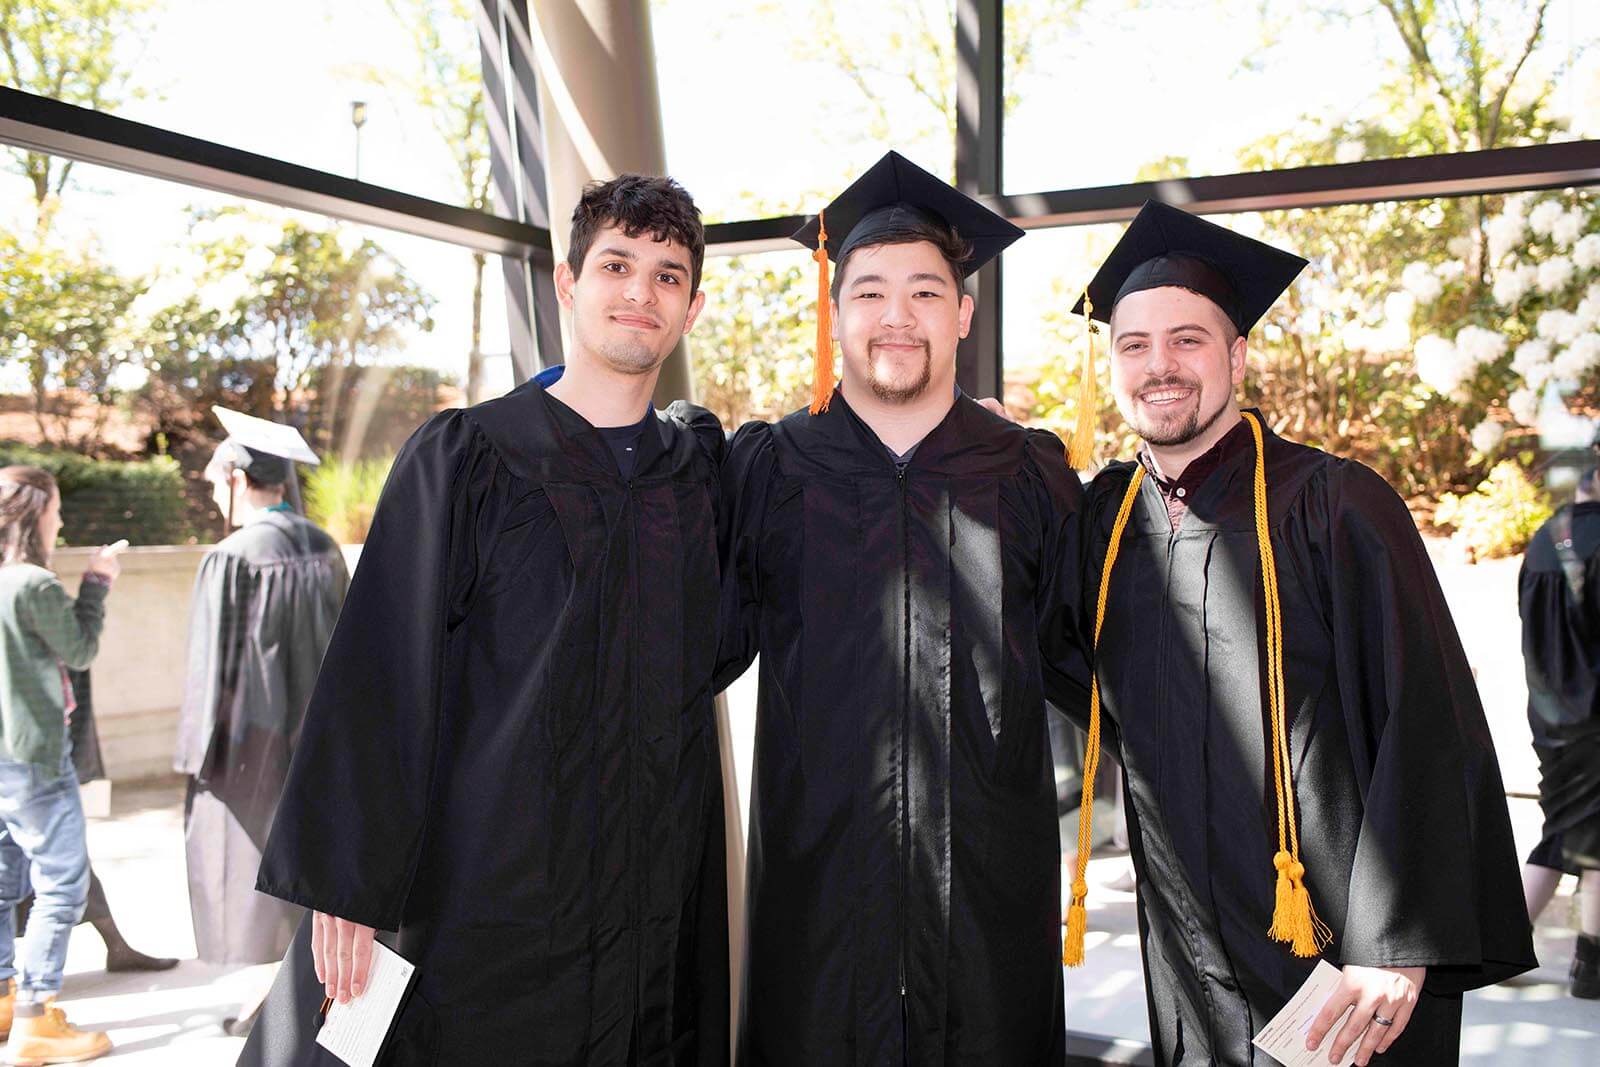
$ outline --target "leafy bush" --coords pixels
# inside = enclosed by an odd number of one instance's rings
[[[64,526],[62,538],[66,544],[83,546],[105,544],[124,537],[137,546],[186,543],[194,534],[185,516],[183,477],[178,463],[168,455],[137,462],[96,460],[72,452],[40,450],[0,441],[0,465],[28,465],[42,468],[54,476],[61,491]]]
[[[1464,549],[1472,560],[1510,556],[1522,552],[1540,526],[1551,517],[1552,509],[1545,493],[1530,481],[1515,461],[1503,460],[1492,469],[1487,479],[1468,495],[1443,494],[1434,517],[1437,524],[1453,527],[1452,542]]]
[[[308,473],[304,483],[307,516],[343,544],[352,544],[365,542],[379,496],[395,458],[391,455],[380,459],[348,461],[330,457]]]

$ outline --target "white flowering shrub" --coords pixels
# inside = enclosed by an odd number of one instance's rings
[[[1469,434],[1474,451],[1486,460],[1502,446],[1508,429],[1517,428],[1519,439],[1530,440],[1530,432],[1585,416],[1600,378],[1600,212],[1587,193],[1561,192],[1511,195],[1480,224],[1481,241],[1452,242],[1447,263],[1413,262],[1403,267],[1393,296],[1416,300],[1411,322],[1419,335],[1410,348],[1415,379],[1436,397],[1463,409],[1462,425],[1481,415]],[[1457,287],[1463,300],[1453,328],[1429,313],[1428,305],[1439,301]]]

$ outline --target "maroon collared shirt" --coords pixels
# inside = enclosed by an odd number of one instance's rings
[[[1181,475],[1175,479],[1164,479],[1157,470],[1146,447],[1139,450],[1137,458],[1163,497],[1172,531],[1177,530],[1187,512],[1189,498],[1219,466],[1234,455],[1252,447],[1252,436],[1247,421],[1241,418],[1237,425],[1220,439],[1205,453],[1190,462]]]

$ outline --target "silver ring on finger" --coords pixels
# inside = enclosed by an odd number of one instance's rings
[[[1394,1019],[1386,1018],[1378,1013],[1374,1013],[1372,1021],[1379,1026],[1388,1027],[1394,1025]]]

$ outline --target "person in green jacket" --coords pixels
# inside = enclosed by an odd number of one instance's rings
[[[51,474],[35,467],[0,467],[0,1037],[9,1032],[8,1055],[12,1065],[30,1065],[90,1059],[111,1051],[106,1034],[76,1030],[52,1002],[60,991],[69,935],[85,908],[89,876],[85,826],[67,734],[73,698],[66,671],[85,669],[97,653],[106,596],[119,571],[117,554],[126,543],[102,548],[91,558],[75,600],[49,567],[52,550],[62,528],[59,493]],[[27,895],[30,885],[36,897],[19,952],[16,943],[15,906]]]

